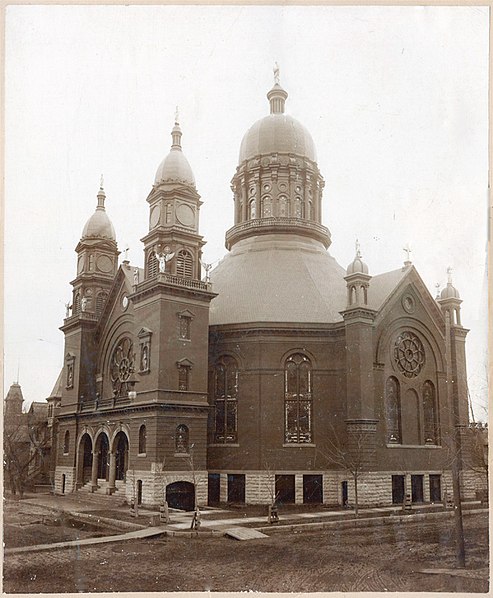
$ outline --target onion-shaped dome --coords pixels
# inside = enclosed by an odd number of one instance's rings
[[[446,287],[441,291],[440,297],[443,301],[443,299],[461,299],[458,290],[453,286],[451,273],[452,269],[449,267],[447,271],[448,273],[448,282]]]
[[[182,133],[178,122],[175,122],[172,132],[172,145],[169,153],[160,164],[157,170],[155,178],[155,185],[162,183],[174,182],[189,185],[195,187],[195,179],[189,163],[182,151],[181,142]]]
[[[88,220],[85,225],[83,230],[81,239],[90,238],[97,238],[111,240],[116,242],[116,236],[114,228],[106,212],[104,202],[106,197],[101,183],[101,186],[97,196],[98,200],[98,204],[94,213]]]
[[[355,257],[353,261],[347,268],[347,276],[358,273],[367,274],[369,273],[368,267],[362,259],[361,253],[359,248],[359,244],[360,243],[356,242],[356,246],[357,248]]]
[[[246,133],[241,143],[239,157],[239,164],[256,156],[274,153],[287,153],[305,157],[313,162],[317,161],[315,145],[309,131],[299,122],[291,116],[284,114],[284,104],[288,94],[277,82],[267,95],[270,102],[270,114],[254,123]]]

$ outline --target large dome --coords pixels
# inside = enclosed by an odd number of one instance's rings
[[[104,205],[105,195],[104,191],[101,187],[98,194],[98,205],[93,215],[89,218],[84,227],[81,239],[90,238],[98,238],[116,241],[116,236],[114,228],[106,212]]]
[[[285,323],[326,323],[343,321],[340,312],[346,308],[346,294],[345,271],[318,241],[304,237],[271,235],[252,237],[239,241],[211,273],[210,278],[214,292],[219,294],[211,301],[210,316],[210,325],[255,323],[256,322]]]
[[[314,142],[308,130],[297,120],[287,114],[270,114],[256,122],[246,133],[240,146],[239,163],[260,155],[274,153],[292,153],[306,157],[315,163],[317,159]]]

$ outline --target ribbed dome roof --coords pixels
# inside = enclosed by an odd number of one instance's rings
[[[287,114],[270,114],[256,122],[247,132],[243,138],[240,148],[239,163],[261,154],[280,153],[291,153],[304,156],[314,162],[317,160],[314,142],[308,130],[297,120]]]
[[[98,205],[93,215],[89,218],[84,227],[81,239],[90,238],[98,238],[111,240],[116,242],[116,236],[114,228],[106,212],[104,205],[105,195],[104,191],[101,187],[98,194]]]
[[[447,285],[441,292],[440,298],[443,299],[447,299],[451,298],[460,299],[460,296],[458,290],[451,284],[453,283],[448,283]]]
[[[270,105],[270,114],[254,123],[244,136],[240,147],[239,164],[246,160],[263,154],[282,153],[291,153],[305,157],[316,163],[316,152],[313,140],[307,129],[299,122],[291,116],[284,114],[285,101],[288,95],[277,80],[267,95]]]
[[[348,276],[353,274],[358,273],[368,274],[369,270],[367,264],[362,260],[362,256],[360,250],[360,246],[358,240],[356,240],[356,255],[353,261],[347,268],[347,274]]]
[[[347,288],[344,279],[345,271],[326,250],[320,242],[310,238],[295,236],[287,238],[276,235],[263,235],[244,239],[238,242],[211,273],[212,290],[219,295],[211,301],[210,316],[210,325],[262,322],[293,323],[326,323],[342,321],[342,317],[339,312],[345,309]]]
[[[176,182],[186,184],[195,187],[195,181],[193,173],[189,163],[182,151],[181,144],[181,139],[182,133],[178,122],[176,122],[172,131],[172,143],[171,150],[158,167],[155,178],[155,185],[164,182]]]

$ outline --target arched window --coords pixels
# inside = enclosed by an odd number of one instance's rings
[[[248,213],[249,219],[255,219],[256,217],[256,202],[255,198],[253,199],[251,199],[248,205],[249,209],[249,215]]]
[[[165,204],[165,222],[166,224],[170,224],[172,220],[172,204],[168,202],[168,203]]]
[[[424,426],[424,438],[425,444],[435,445],[438,444],[438,428],[435,389],[433,383],[427,379],[423,386],[423,404]]]
[[[272,216],[272,204],[270,196],[266,196],[262,198],[262,216],[266,218]]]
[[[152,278],[158,275],[159,267],[158,261],[154,254],[154,251],[150,251],[147,262],[147,278]]]
[[[401,435],[401,417],[400,394],[400,388],[398,380],[394,377],[389,377],[386,382],[385,395],[385,405],[387,434],[387,442],[394,444],[401,444],[402,440]]]
[[[80,293],[76,293],[75,298],[74,296],[73,313],[74,315],[79,314],[81,310],[81,300]]]
[[[178,252],[176,260],[176,274],[185,278],[193,278],[193,258],[189,251],[182,250]]]
[[[103,292],[98,293],[97,297],[96,298],[96,316],[99,317],[101,315],[108,297],[107,293],[103,291]]]
[[[63,454],[67,454],[69,453],[70,441],[70,432],[67,430],[64,436],[63,450]]]
[[[304,218],[304,206],[302,201],[300,197],[296,197],[294,203],[294,216],[298,218]]]
[[[145,454],[146,452],[146,444],[147,438],[146,427],[145,425],[141,425],[139,431],[138,453],[141,454]]]
[[[189,431],[186,425],[181,424],[176,428],[175,439],[175,449],[176,453],[183,453],[188,454],[189,450]]]
[[[287,359],[285,366],[285,443],[312,443],[312,370],[310,361],[305,355],[299,354],[294,354]]]
[[[280,196],[279,201],[279,216],[282,217],[288,217],[287,200],[286,196]]]
[[[237,442],[237,407],[238,385],[238,369],[236,361],[231,356],[224,356],[218,360],[214,373],[215,426],[215,441],[220,443]]]

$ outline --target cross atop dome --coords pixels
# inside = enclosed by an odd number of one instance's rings
[[[100,183],[100,187],[99,191],[97,195],[98,204],[96,209],[103,210],[105,210],[104,202],[106,197],[104,189],[104,183],[103,174],[101,174]]]
[[[175,115],[174,126],[171,133],[172,137],[172,144],[171,149],[182,151],[181,142],[182,132],[179,123],[179,115],[178,106],[176,106]]]

